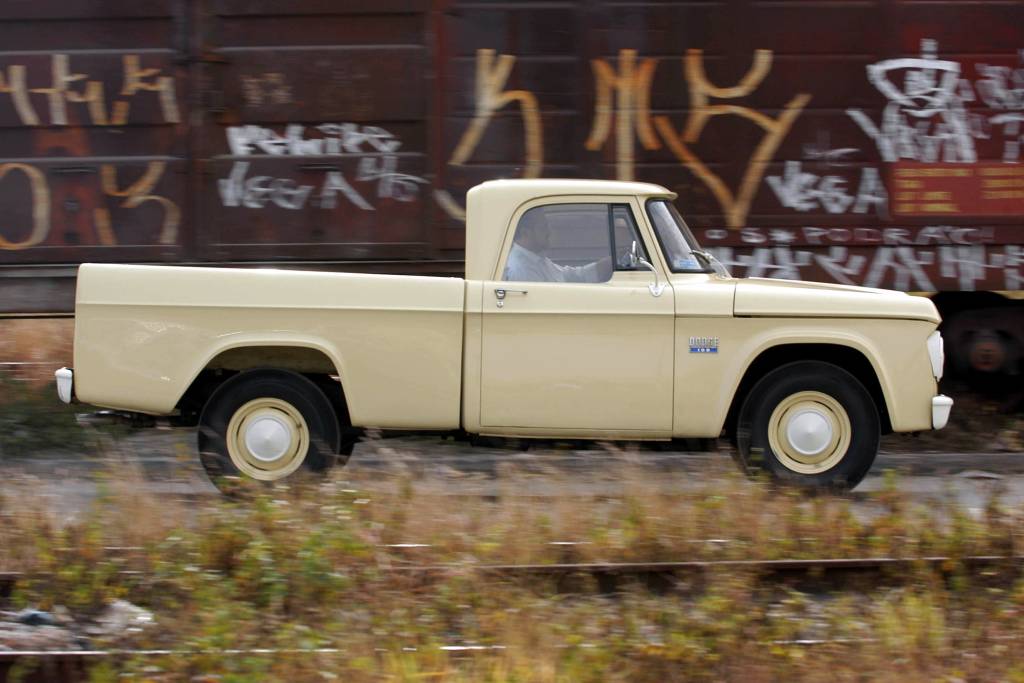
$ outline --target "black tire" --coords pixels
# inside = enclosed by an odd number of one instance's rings
[[[224,493],[236,493],[242,480],[250,479],[268,483],[282,480],[301,471],[323,473],[336,464],[343,464],[348,456],[339,456],[341,432],[337,415],[328,397],[310,379],[291,371],[272,369],[245,371],[233,377],[216,389],[207,402],[200,417],[197,440],[200,459],[209,478]],[[245,435],[246,420],[263,420],[265,424],[288,424],[292,431],[275,427],[275,434],[288,433],[285,455],[266,461],[249,449],[250,441]]]
[[[877,454],[880,438],[880,421],[877,408],[870,394],[853,375],[839,367],[820,361],[802,361],[788,364],[769,373],[754,386],[741,408],[736,435],[739,455],[747,469],[760,468],[779,481],[810,489],[849,490],[856,486],[868,472]]]

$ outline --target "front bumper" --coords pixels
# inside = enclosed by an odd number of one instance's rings
[[[73,370],[65,367],[63,367],[55,372],[58,395],[61,401],[69,404],[74,400],[73,379]]]
[[[944,428],[947,424],[953,403],[953,399],[944,395],[937,395],[932,398],[932,429],[937,430]]]

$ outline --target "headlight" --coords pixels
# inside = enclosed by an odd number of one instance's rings
[[[934,377],[937,381],[941,379],[943,374],[944,358],[944,343],[941,335],[939,331],[935,331],[927,338],[927,347]]]

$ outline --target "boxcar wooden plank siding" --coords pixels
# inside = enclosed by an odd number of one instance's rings
[[[0,9],[0,313],[68,312],[72,302],[68,278],[82,261],[241,264],[270,262],[359,271],[457,273],[464,243],[462,209],[469,186],[496,177],[596,177],[652,181],[670,187],[699,238],[738,274],[810,279],[920,291],[1024,291],[1024,3],[917,1],[537,2],[498,3],[451,0],[380,0],[376,2],[177,0],[147,3],[39,0]]]

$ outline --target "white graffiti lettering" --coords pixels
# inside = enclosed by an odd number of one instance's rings
[[[978,63],[975,68],[977,79],[972,83],[959,62],[937,59],[937,45],[934,40],[924,39],[920,58],[892,59],[867,66],[868,78],[889,101],[878,124],[860,109],[848,109],[847,113],[876,144],[883,161],[913,160],[923,162],[976,162],[978,158],[974,140],[1001,136],[1003,143],[1003,161],[1010,164],[1019,161],[1024,144],[1024,50],[1020,56],[1021,67]],[[996,113],[968,112],[965,104],[980,101]],[[901,74],[903,78],[902,87],[895,83]]]
[[[864,279],[864,287],[881,287],[891,276],[892,288],[905,291],[934,291],[934,287],[923,267],[934,264],[935,258],[934,252],[925,250],[916,250],[911,247],[902,246],[898,247],[881,247],[877,249]]]
[[[783,176],[768,176],[767,181],[782,205],[800,212],[807,212],[821,208],[831,214],[843,214],[852,208],[854,213],[865,214],[872,206],[883,215],[889,198],[876,168],[863,168],[856,196],[851,195],[847,189],[847,179],[838,175],[820,176],[803,170],[800,161],[786,161]]]
[[[832,227],[828,228],[811,226],[794,229],[771,228],[767,229],[747,227],[741,230],[738,235],[743,243],[753,245],[786,244],[798,241],[814,246],[839,245],[855,245],[872,246],[876,245],[899,246],[975,245],[992,243],[994,239],[993,227],[978,227],[938,225],[923,227],[914,232],[907,228]],[[701,235],[702,241],[713,242],[728,239],[733,233],[717,229],[704,230]]]
[[[269,202],[283,209],[297,210],[302,209],[310,198],[315,188],[311,185],[299,185],[292,179],[263,176],[246,177],[250,166],[250,162],[236,161],[233,166],[228,178],[217,180],[223,206],[229,207],[242,207],[256,209],[264,208]],[[331,209],[337,207],[336,194],[341,193],[354,205],[363,210],[374,210],[373,206],[368,202],[348,183],[343,174],[337,171],[331,171],[326,174],[320,193],[316,197],[316,205],[322,208]]]
[[[964,105],[957,92],[961,69],[959,62],[937,59],[937,45],[934,40],[926,39],[921,42],[921,57],[885,60],[867,67],[868,80],[890,101],[883,111],[881,123],[877,124],[860,109],[847,109],[848,113],[867,135],[875,141],[882,159],[888,163],[904,159],[926,162],[976,162],[977,156]],[[902,86],[895,81],[901,76]]]
[[[981,77],[974,85],[982,101],[989,107],[1000,112],[992,116],[988,122],[993,126],[1001,127],[1004,140],[1003,162],[1011,163],[1019,160],[1024,139],[1024,85],[1024,49],[1020,54],[1021,66],[1015,69],[1005,66],[979,64],[976,69]]]
[[[387,130],[374,126],[362,126],[352,123],[335,124],[323,123],[314,128],[325,136],[318,138],[305,138],[305,126],[294,124],[287,125],[283,135],[270,128],[256,125],[229,126],[226,132],[229,148],[233,156],[246,156],[256,154],[304,156],[319,156],[348,154],[359,155],[384,153],[389,154],[397,152],[402,143]]]
[[[820,279],[821,270],[836,283],[888,288],[905,291],[937,291],[937,281],[948,287],[970,292],[980,288],[1018,290],[1024,287],[1024,248],[1019,245],[996,247],[980,244],[945,244],[937,246],[879,246],[857,252],[847,246],[833,245],[826,248],[793,248],[789,246],[764,246],[737,250],[732,247],[711,247],[717,258],[738,276],[795,279]],[[934,267],[929,271],[937,274],[938,281],[931,278],[925,268]]]
[[[847,247],[839,246],[831,246],[827,253],[815,252],[813,256],[816,263],[829,275],[839,283],[850,285],[858,285],[860,275],[866,261],[866,257],[859,255],[849,255]]]
[[[336,195],[340,192],[354,205],[364,210],[374,210],[373,206],[366,201],[347,181],[342,173],[330,170],[327,174],[320,197],[320,208],[331,209],[336,208]]]
[[[385,155],[376,157],[365,157],[360,159],[357,177],[358,181],[368,182],[379,181],[377,193],[379,198],[392,198],[404,202],[413,201],[418,193],[418,185],[428,183],[424,178],[396,172],[397,164],[397,157],[392,155]]]
[[[227,207],[261,208],[271,204],[283,208],[298,210],[309,204],[326,210],[338,207],[338,197],[342,196],[359,209],[370,211],[376,209],[356,188],[353,183],[375,183],[376,198],[407,202],[417,201],[420,186],[427,183],[425,179],[398,171],[400,140],[384,128],[348,123],[324,123],[311,128],[323,137],[307,137],[305,125],[287,124],[283,133],[258,125],[230,126],[226,132],[228,147],[232,155],[238,157],[272,156],[333,157],[358,157],[353,182],[340,170],[328,167],[318,193],[315,185],[299,184],[291,179],[266,176],[247,177],[250,161],[236,161],[228,178],[218,180],[222,203]]]

